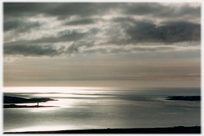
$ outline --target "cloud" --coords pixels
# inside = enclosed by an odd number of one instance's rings
[[[84,54],[97,54],[95,53],[104,54],[108,54],[108,53],[107,49],[102,48],[98,48],[96,49],[91,49],[83,51]]]
[[[159,12],[164,9],[164,6],[162,6],[158,3],[139,3],[133,4],[135,3],[129,3],[128,6],[126,6],[123,10],[123,11],[125,14],[138,15],[143,15],[154,14],[158,12]]]
[[[4,22],[4,32],[11,31],[11,30],[15,30],[17,34],[18,33],[21,33],[29,31],[32,29],[38,28],[42,25],[38,22],[29,22],[17,20],[12,20],[14,21],[10,21]]]
[[[4,43],[4,54],[7,55],[18,55],[29,56],[30,53],[30,56],[54,56],[66,54],[70,55],[79,53],[80,52],[80,48],[89,48],[93,46],[94,46],[95,39],[92,37],[95,35],[99,32],[99,28],[92,28],[85,32],[80,32],[80,30],[67,30],[61,31],[56,34],[56,36],[52,36],[44,37],[38,39],[32,40],[22,40]],[[45,44],[49,44],[50,45],[45,45]]]
[[[57,19],[62,19],[69,18],[71,16],[78,16],[85,17],[97,15],[102,15],[108,12],[110,8],[116,6],[117,4],[101,3],[67,3],[63,4],[59,4],[51,9],[50,10],[46,10],[45,13],[47,15],[56,16],[59,18]]]
[[[75,42],[80,40],[87,36],[92,34],[96,34],[98,30],[93,28],[94,29],[91,29],[87,32],[80,32],[77,30],[66,30],[60,31],[55,35],[57,36],[47,36],[32,40],[21,40],[12,42],[8,42],[4,44],[4,46],[11,45],[17,45],[21,44],[22,46],[22,44],[26,45],[27,44],[44,44],[49,43],[53,44],[53,43],[70,42],[75,41]]]
[[[82,47],[89,48],[93,46],[94,46],[94,41],[89,42],[85,41],[80,41],[76,43],[74,43],[70,46],[67,48],[66,53],[70,54],[68,55],[76,54],[80,52],[80,48]]]
[[[201,8],[200,6],[189,6],[192,4],[202,5],[198,3],[176,3],[178,4],[173,3],[169,4],[169,3],[165,5],[165,3],[130,3],[6,3],[5,1],[4,6],[4,18],[15,17],[15,18],[36,16],[40,15],[56,17],[60,20],[66,19],[72,17],[72,16],[85,17],[89,17],[98,16],[100,17],[104,15],[112,15],[112,13],[120,15],[143,16],[155,17],[160,18],[171,18],[175,19],[176,18],[183,19],[186,17],[195,19],[196,18],[200,18],[200,14]]]
[[[173,47],[153,47],[149,48],[145,47],[134,47],[132,48],[127,49],[123,48],[116,48],[111,50],[110,53],[116,53],[114,54],[123,53],[128,53],[143,52],[153,52],[160,51],[158,52],[165,51],[171,51],[176,49]]]
[[[193,23],[187,22],[174,21],[174,22],[170,21],[166,22],[161,22],[159,25],[154,23],[155,22],[147,20],[143,20],[137,21],[136,19],[129,17],[118,17],[112,19],[112,22],[115,23],[113,27],[109,29],[110,33],[105,33],[110,36],[109,37],[108,41],[104,44],[125,45],[135,45],[144,43],[148,43],[155,44],[155,43],[160,44],[170,44],[186,42],[200,42],[201,36],[201,28],[200,24]],[[112,30],[112,28],[116,29],[117,30]]]
[[[130,17],[115,17],[117,18],[112,18],[111,22],[112,21],[118,23],[127,23],[127,22],[131,23],[135,23],[136,21],[134,18]]]
[[[42,37],[42,38],[31,41],[29,42],[34,43],[55,43],[62,42],[73,41],[77,41],[81,39],[87,35],[87,33],[85,33],[81,32],[81,33],[74,30],[73,31],[67,30],[63,30],[65,31],[60,31],[57,35],[57,36]]]
[[[97,23],[98,19],[89,18],[85,18],[83,19],[78,19],[70,21],[64,23],[64,25],[88,25]]]
[[[4,54],[7,55],[15,55],[32,56],[54,56],[58,55],[62,53],[62,49],[64,48],[56,49],[51,45],[40,46],[38,45],[16,45],[14,46],[4,46]]]
[[[54,16],[61,20],[67,18],[68,18],[71,16],[76,16],[85,17],[97,15],[103,15],[112,9],[113,9],[117,8],[120,3],[4,3],[4,14],[6,17],[23,16],[33,16],[43,14],[41,15],[50,16]]]
[[[150,42],[167,43],[165,44],[180,42],[185,42],[200,41],[200,29],[201,29],[199,24],[195,24],[186,22],[166,22],[161,26],[156,26],[154,23],[150,22],[144,22],[140,21],[142,22],[137,22],[132,26],[130,26],[126,28],[124,28],[127,35],[131,37],[130,38],[127,42],[135,44],[140,43]]]
[[[73,44],[69,45],[59,45],[51,44],[47,45],[39,44],[29,44],[25,42],[22,41],[22,42],[15,43],[15,42],[11,44],[6,44],[4,47],[4,55],[13,55],[30,56],[40,57],[43,56],[51,56],[49,57],[64,55],[71,55],[80,53],[80,50],[82,48],[87,49],[85,48],[89,48],[93,46],[94,46],[94,41],[82,41],[74,42]],[[81,51],[82,53],[83,51],[83,50]]]
[[[6,3],[5,1],[4,6],[4,18],[12,17],[16,17],[29,16],[38,14],[43,11],[44,8],[45,10],[46,6],[44,4],[38,3]]]
[[[21,54],[26,56],[30,52],[32,56],[55,56],[65,54],[90,53],[119,53],[146,52],[161,51],[176,50],[172,45],[176,45],[181,46],[177,43],[196,42],[200,42],[200,31],[201,27],[199,23],[192,23],[192,20],[200,20],[200,6],[190,6],[191,3],[168,4],[158,3],[4,3],[4,30],[5,34],[4,39],[7,39],[4,43],[5,49],[4,54]],[[30,31],[37,28],[42,28],[22,36],[21,33]],[[148,42],[158,47],[153,48],[147,47]],[[53,17],[49,23],[49,17]],[[160,45],[164,46],[165,43],[167,47],[161,47]],[[144,47],[139,46],[137,45],[143,45]],[[13,30],[18,34],[16,35]]]
[[[80,29],[68,30],[59,31],[55,36],[47,36],[32,40],[21,40],[10,42],[4,43],[4,46],[10,45],[29,44],[38,44],[53,43],[51,44],[55,43],[70,42],[74,42],[72,41],[76,42],[80,40],[85,39],[88,37],[93,37],[101,30],[97,28],[90,28],[89,30],[85,32],[81,32],[81,30]],[[95,39],[93,38],[92,38],[90,39]]]
[[[102,43],[100,45],[96,39],[96,35],[102,31],[97,28],[92,28],[85,32],[80,32],[80,30],[66,30],[58,32],[55,36],[43,37],[39,39],[23,41],[12,42],[8,42],[4,44],[4,54],[20,55],[22,53],[23,56],[28,56],[30,52],[30,56],[54,56],[61,55],[65,54],[70,55],[81,53],[85,54],[96,53],[106,54],[113,53],[123,53],[146,52],[150,52],[161,51],[159,52],[176,50],[176,48],[171,46],[165,47],[160,45],[163,43],[168,44],[172,43],[194,41],[200,41],[200,25],[191,23],[181,22],[164,22],[161,26],[157,26],[151,22],[142,22],[132,21],[134,23],[123,28],[126,35],[129,39],[124,40],[118,39],[112,32],[108,34],[116,39],[110,38],[115,40],[109,41],[106,44]],[[145,47],[140,47],[136,44],[141,43],[148,43],[148,42],[153,44],[158,47],[150,47],[143,45]],[[60,49],[54,46],[55,42],[56,43],[62,44]],[[122,44],[127,45],[132,45],[127,48],[122,46],[121,46]],[[119,46],[112,46],[109,44],[115,44]],[[50,44],[50,46],[46,46],[43,44]],[[106,45],[106,49],[104,49],[103,45]],[[116,35],[119,34],[116,30]],[[116,20],[120,22],[120,19]],[[99,39],[103,41],[105,39]],[[157,45],[153,43],[159,43]]]
[[[143,15],[147,16],[151,16],[163,18],[178,18],[176,17],[182,18],[186,16],[191,17],[200,17],[201,12],[201,8],[200,6],[194,7],[190,6],[191,3],[177,3],[177,5],[173,5],[169,4],[165,6],[159,3],[138,3],[134,4],[130,4],[123,9],[123,11],[125,14],[134,15],[138,15],[143,16]]]
[[[91,36],[97,34],[99,30],[100,29],[94,28],[89,29],[88,31],[84,32],[80,32],[80,30],[65,30],[58,32],[56,36],[51,36],[45,37],[39,38],[41,39],[30,40],[29,43],[56,43],[64,42],[75,41],[75,42],[81,40],[81,39],[85,39],[87,36]]]

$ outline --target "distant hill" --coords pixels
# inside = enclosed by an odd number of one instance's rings
[[[17,97],[9,96],[4,96],[4,104],[8,103],[6,104],[13,103],[34,103],[43,102],[52,101],[56,101],[54,99],[46,98],[33,98],[29,99]]]
[[[201,100],[201,96],[171,96],[167,97],[167,100],[178,100],[191,101],[200,101]]]

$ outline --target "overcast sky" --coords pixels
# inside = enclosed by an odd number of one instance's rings
[[[201,31],[201,3],[3,3],[4,45],[4,86],[116,86],[132,86],[136,87],[143,86],[153,86],[174,87],[178,86],[185,87],[200,87]]]

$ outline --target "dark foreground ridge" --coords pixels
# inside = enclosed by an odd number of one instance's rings
[[[128,134],[131,133],[135,133],[140,134],[138,133],[149,134],[147,133],[156,134],[158,133],[163,134],[171,134],[169,133],[178,134],[176,133],[185,134],[200,134],[201,132],[201,127],[199,126],[188,127],[178,126],[179,127],[165,128],[138,128],[120,129],[109,129],[111,128],[105,129],[97,129],[79,130],[69,130],[51,131],[39,131],[21,132],[6,132],[3,134],[69,134],[67,133],[72,134],[91,134],[89,133],[95,134],[100,133],[100,134],[104,133],[108,134],[113,133],[124,133]]]
[[[201,99],[201,97],[199,96],[170,96],[166,98],[168,99],[166,100],[177,100],[190,101],[200,101]]]

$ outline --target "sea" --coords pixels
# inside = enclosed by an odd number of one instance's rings
[[[150,128],[163,127],[186,126],[201,126],[201,101],[195,101],[167,100],[167,96],[200,96],[201,92],[200,88],[120,88],[98,87],[4,87],[3,90],[4,95],[26,98],[37,98],[48,97],[57,101],[53,101],[43,102],[38,105],[45,106],[54,106],[56,107],[38,108],[3,108],[3,132],[39,131],[60,130],[96,129],[119,128]],[[30,105],[36,105],[35,103]]]

